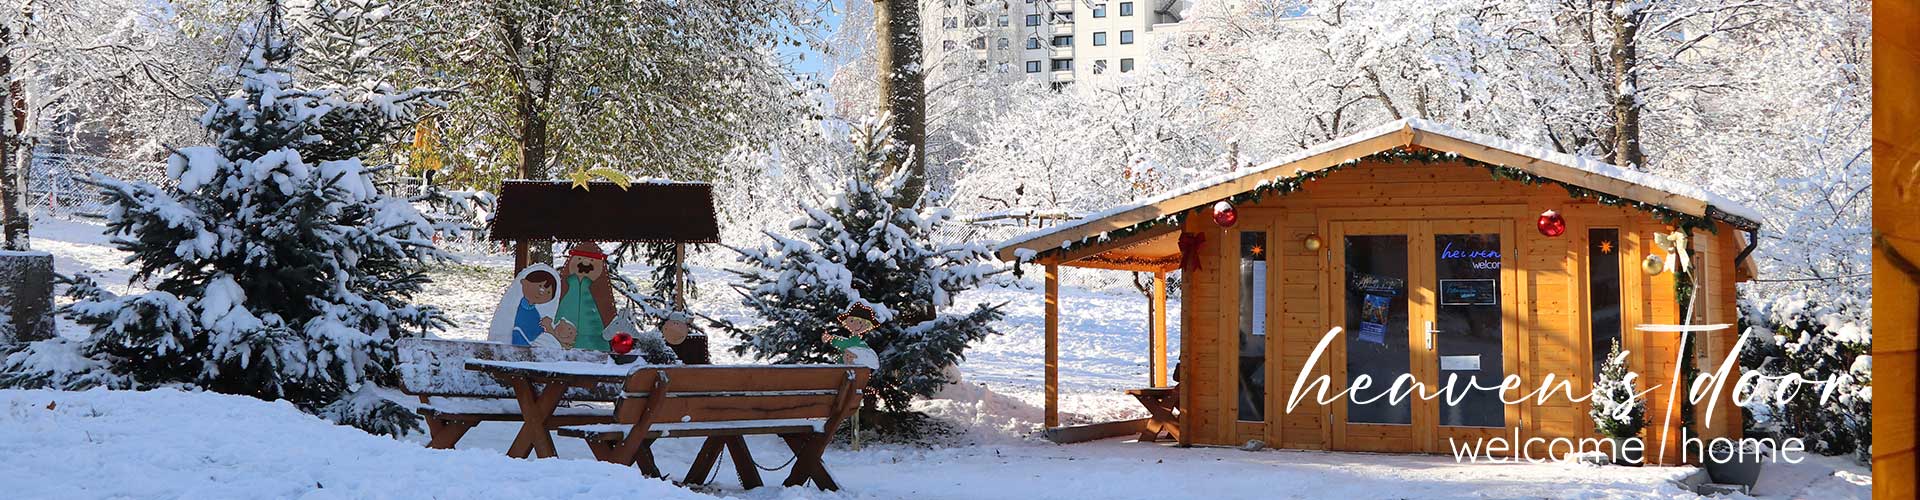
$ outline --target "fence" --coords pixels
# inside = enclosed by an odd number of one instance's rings
[[[145,182],[160,185],[171,182],[166,175],[166,164],[159,162],[141,162],[81,155],[46,153],[35,153],[26,177],[26,209],[31,217],[47,216],[63,218],[82,217],[96,217],[106,213],[105,199],[97,188],[82,181],[95,174],[126,181]]]

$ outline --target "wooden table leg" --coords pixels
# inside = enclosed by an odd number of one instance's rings
[[[783,434],[782,436],[795,456],[795,462],[789,476],[784,482],[784,486],[798,486],[804,484],[811,479],[819,489],[831,491],[838,490],[837,484],[824,467],[822,456],[831,437],[823,434]]]
[[[615,441],[611,441],[595,439],[587,439],[585,441],[591,452],[597,460],[613,463],[625,465],[617,455],[614,448]]]
[[[700,485],[705,484],[726,442],[721,436],[709,436],[704,442],[682,483],[693,485]]]
[[[429,432],[430,440],[426,447],[433,449],[453,449],[457,443],[473,426],[473,422],[447,420],[436,417],[428,417],[426,420]]]
[[[646,477],[659,478],[664,476],[660,471],[655,461],[654,455],[651,450],[651,445],[656,439],[648,438],[640,445],[634,461]]]
[[[514,389],[522,413],[523,425],[508,452],[509,456],[516,458],[526,458],[531,449],[539,458],[549,458],[557,455],[545,421],[555,412],[560,401],[568,388],[568,383],[549,383],[537,388],[533,382],[525,378],[510,378],[510,384]]]
[[[1167,432],[1173,439],[1177,440],[1179,435],[1177,424],[1177,418],[1173,415],[1171,402],[1164,397],[1141,395],[1135,396],[1150,413],[1146,428],[1140,435],[1139,440],[1143,442],[1156,442],[1160,432]]]
[[[725,440],[730,459],[734,462],[737,476],[745,489],[752,489],[762,486],[763,482],[743,436],[730,436]]]
[[[638,467],[644,476],[652,478],[662,477],[650,448],[655,439],[646,439],[635,449],[632,455],[622,456],[622,441],[587,440],[588,446],[598,459],[612,463],[623,465],[633,465]]]

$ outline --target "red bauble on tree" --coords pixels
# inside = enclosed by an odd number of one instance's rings
[[[626,354],[631,351],[634,345],[634,338],[626,332],[617,332],[609,341],[609,345],[612,351],[616,354]]]
[[[1537,228],[1542,235],[1550,237],[1558,237],[1565,233],[1567,229],[1565,220],[1559,213],[1553,210],[1547,210],[1540,215],[1537,222]]]
[[[1237,223],[1238,216],[1236,208],[1228,201],[1223,200],[1214,204],[1212,216],[1215,223],[1224,228],[1231,227]]]

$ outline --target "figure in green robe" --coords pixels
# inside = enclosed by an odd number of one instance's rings
[[[575,329],[576,341],[572,348],[602,351],[610,351],[606,328],[612,319],[616,316],[605,255],[595,243],[587,242],[575,246],[569,250],[567,260],[560,270],[564,277],[556,315],[557,321],[564,321]]]

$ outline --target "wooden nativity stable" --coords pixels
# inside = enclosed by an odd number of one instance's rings
[[[1178,395],[1180,444],[1240,446],[1254,439],[1276,448],[1449,454],[1449,439],[1597,437],[1585,402],[1572,402],[1561,393],[1543,402],[1506,405],[1492,391],[1474,391],[1456,404],[1424,400],[1320,403],[1310,393],[1290,412],[1286,402],[1299,374],[1329,377],[1332,395],[1364,373],[1374,381],[1361,395],[1379,394],[1401,374],[1411,373],[1433,391],[1451,377],[1477,376],[1488,387],[1513,373],[1532,392],[1551,373],[1585,396],[1614,339],[1621,341],[1644,388],[1663,385],[1648,396],[1647,461],[1677,463],[1681,411],[1667,417],[1670,382],[1680,355],[1681,334],[1641,331],[1640,325],[1685,323],[1676,273],[1643,271],[1647,255],[1669,258],[1654,236],[1682,229],[1691,235],[1691,277],[1698,295],[1691,324],[1736,323],[1735,283],[1753,277],[1748,260],[1758,228],[1756,212],[1701,190],[1608,165],[1417,120],[1403,119],[1260,166],[1236,170],[1156,197],[1011,239],[998,248],[999,257],[1046,270],[1046,424],[1057,428],[1058,347],[1060,307],[1057,281],[1062,267],[1182,274]],[[1168,386],[1165,294],[1155,294],[1151,335],[1151,385]],[[1709,373],[1727,357],[1738,333],[1729,328],[1695,336],[1694,365]],[[1712,418],[1693,425],[1706,438],[1738,437],[1741,422],[1727,383]],[[1310,367],[1308,358],[1333,327],[1344,329]],[[1555,237],[1539,227],[1549,209],[1565,230]],[[1213,216],[1224,200],[1238,217],[1228,228]],[[1531,456],[1564,453],[1535,444]],[[1656,457],[1663,434],[1669,452]]]

